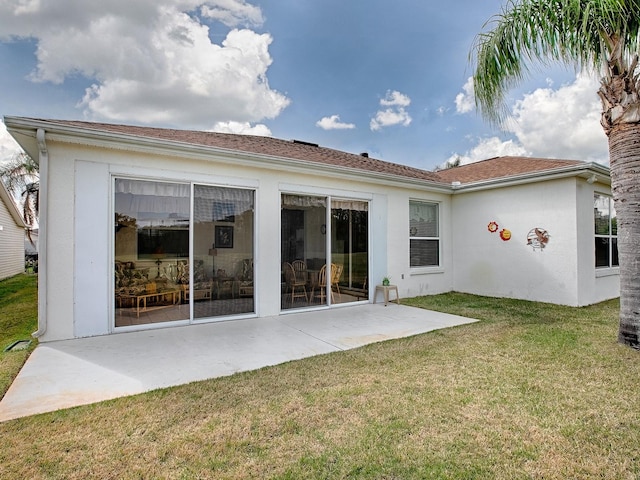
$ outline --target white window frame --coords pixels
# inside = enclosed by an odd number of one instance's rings
[[[427,270],[440,269],[442,264],[441,221],[440,210],[441,212],[440,202],[431,201],[419,199],[409,199],[409,224],[411,220],[411,207],[415,204],[423,204],[437,207],[436,208],[437,236],[413,236],[410,225],[408,226],[409,230],[409,243],[408,247],[409,257],[409,266],[412,272],[414,273]],[[437,264],[413,266],[411,264],[411,240],[428,240],[437,241],[438,247],[438,253]]]
[[[608,256],[609,260],[609,265],[605,266],[598,266],[595,264],[596,258],[594,258],[594,265],[597,271],[618,269],[619,265],[612,265],[613,255],[613,239],[616,239],[616,246],[618,235],[612,233],[612,221],[613,199],[611,195],[604,194],[596,191],[594,194],[594,204],[595,202],[595,197],[597,196],[608,199],[608,213],[609,223],[608,234],[597,234],[595,231],[595,211],[594,214],[594,256],[595,254],[595,238],[602,238],[608,240],[609,254]]]

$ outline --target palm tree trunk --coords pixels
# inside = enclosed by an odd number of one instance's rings
[[[640,123],[621,123],[612,127],[609,133],[609,145],[612,188],[617,219],[618,248],[620,268],[620,318],[618,342],[637,347],[640,333],[640,183],[637,176],[640,171]]]

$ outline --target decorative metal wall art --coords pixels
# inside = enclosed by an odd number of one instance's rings
[[[534,251],[537,250],[543,250],[547,245],[549,241],[550,236],[546,230],[538,227],[531,229],[527,235],[527,245],[532,247]]]

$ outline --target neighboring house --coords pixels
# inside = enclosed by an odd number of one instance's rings
[[[311,143],[262,137],[69,121],[5,117],[7,130],[40,165],[39,338],[45,341],[204,322],[279,315],[292,310],[333,308],[377,300],[375,286],[388,275],[403,297],[457,291],[575,305],[590,304],[619,295],[614,213],[611,209],[609,170],[603,166],[572,161],[502,157],[435,173],[321,147]]]
[[[25,272],[25,252],[24,247],[25,229],[26,227],[20,213],[4,183],[0,179],[0,279],[2,279]]]

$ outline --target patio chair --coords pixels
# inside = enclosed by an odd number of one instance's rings
[[[298,279],[294,268],[291,263],[285,262],[283,266],[284,267],[285,277],[287,288],[291,293],[291,305],[293,305],[296,298],[304,298],[306,303],[310,302],[309,301],[309,297],[307,293],[306,286],[306,278],[302,278]]]
[[[342,264],[337,264],[331,263],[331,283],[332,293],[334,288],[337,291],[339,300],[341,300],[341,294],[339,285],[340,277],[342,276],[343,268],[344,268]],[[332,298],[333,301],[333,295]]]
[[[311,293],[311,301],[312,301],[319,297],[321,304],[325,303],[326,288],[327,284],[326,265],[323,265],[319,272],[317,285],[314,286]],[[334,293],[332,288],[331,293],[331,297],[333,303],[334,301]],[[319,292],[315,294],[315,287],[318,287]]]
[[[296,274],[296,279],[299,281],[305,281],[305,283],[308,283],[308,278],[307,265],[305,261],[301,260],[295,260],[291,264]]]

